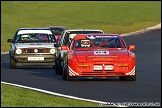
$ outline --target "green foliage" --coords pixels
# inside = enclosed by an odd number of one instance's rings
[[[6,43],[7,38],[12,38],[15,32],[18,28],[25,27],[44,27],[52,25],[64,26],[70,29],[85,28],[96,29],[100,29],[107,33],[115,33],[119,34],[126,33],[138,30],[157,24],[161,21],[161,1],[2,1],[1,4],[1,44],[1,51],[8,51],[10,43]]]

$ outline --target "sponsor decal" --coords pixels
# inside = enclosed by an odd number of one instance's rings
[[[94,51],[94,55],[108,55],[109,53],[109,51]]]
[[[110,36],[104,36],[100,35],[102,36],[96,36],[96,38],[117,38],[119,36],[112,36],[114,35]]]
[[[106,58],[102,57],[104,58],[95,58],[91,59],[94,61],[103,60],[101,61],[108,60],[114,60],[111,58]]]
[[[87,36],[88,39],[97,39],[95,37],[91,35],[92,36]]]
[[[91,39],[102,38],[118,38],[118,36],[114,35],[104,35],[96,36],[98,35],[95,36],[91,35],[87,35],[87,39]]]

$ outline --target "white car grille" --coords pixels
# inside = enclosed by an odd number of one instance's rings
[[[50,49],[48,48],[42,48],[40,49],[36,48],[33,48],[29,49],[21,49],[22,51],[22,53],[50,53]]]

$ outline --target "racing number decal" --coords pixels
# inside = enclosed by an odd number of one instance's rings
[[[94,55],[108,55],[109,53],[109,51],[94,51]]]

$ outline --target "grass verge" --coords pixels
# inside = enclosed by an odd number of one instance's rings
[[[14,86],[3,84],[1,82],[1,107],[66,107],[64,106],[69,107],[99,107],[101,106],[97,103],[89,102],[78,100],[71,99],[57,96],[55,96],[48,94],[43,93],[34,91],[33,90],[29,90],[24,88]]]
[[[1,4],[1,51],[8,51],[10,47],[10,43],[6,41],[8,38],[12,38],[18,28],[25,27],[45,27],[51,25],[65,26],[69,29],[87,28],[94,29],[100,29],[107,33],[116,33],[120,34],[132,32],[158,24],[161,22],[161,1],[67,1],[13,1],[2,1]]]

